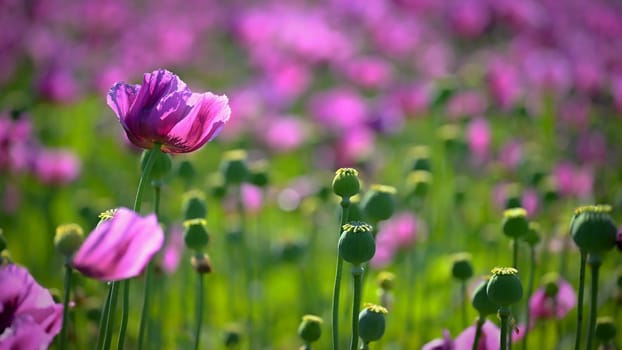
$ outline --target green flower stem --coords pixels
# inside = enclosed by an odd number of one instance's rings
[[[362,344],[360,349],[363,350],[367,350],[371,349],[369,347],[369,342],[365,342]]]
[[[247,309],[248,335],[250,348],[255,348],[255,332],[256,332],[254,324],[255,314],[255,306],[253,302],[253,298],[251,289],[251,285],[255,276],[252,253],[249,247],[246,229],[246,212],[244,206],[242,195],[242,186],[238,184],[236,194],[236,209],[238,214],[241,255],[243,260],[245,277],[245,290],[247,302]]]
[[[106,325],[104,337],[103,348],[105,350],[109,350],[112,340],[112,331],[114,318],[114,314],[113,312],[116,308],[117,301],[118,297],[119,288],[119,284],[112,282],[111,285],[111,295],[108,312],[106,316]]]
[[[203,313],[203,308],[204,280],[203,282],[204,277],[202,273],[197,273],[198,281],[197,279],[196,300],[196,324],[195,335],[194,340],[195,338],[193,349],[197,350],[199,349],[201,329],[202,325]]]
[[[592,348],[598,308],[597,301],[598,293],[598,289],[599,269],[602,264],[602,260],[600,256],[596,254],[590,254],[589,259],[589,264],[591,268],[591,288],[590,313],[589,317],[588,330],[586,350],[591,350]]]
[[[575,343],[574,350],[580,350],[581,334],[582,328],[583,310],[584,285],[587,255],[587,251],[581,250],[580,255],[581,255],[580,264],[580,269],[579,284],[577,304],[577,323],[575,337]]]
[[[142,350],[147,327],[147,322],[149,307],[150,299],[150,295],[152,287],[153,281],[153,263],[154,262],[150,261],[147,266],[145,277],[145,287],[143,303],[141,313],[141,317],[139,325],[138,350]],[[159,182],[154,182],[153,186],[154,188],[154,212],[156,216],[159,216],[160,202],[161,186]]]
[[[510,307],[499,307],[498,315],[501,321],[500,332],[501,332],[500,337],[500,350],[508,350],[508,338],[509,322],[509,318],[511,315],[511,311]]]
[[[332,336],[333,350],[339,350],[339,337],[338,333],[339,321],[339,308],[340,288],[341,278],[343,267],[343,259],[338,254],[336,272],[333,291],[332,318]],[[338,238],[341,234],[342,226],[346,224],[347,222],[349,211],[350,201],[349,197],[343,197],[340,204],[342,209],[341,214],[341,223],[338,229]]]
[[[146,181],[149,177],[155,161],[157,152],[160,152],[160,146],[156,144],[149,152],[146,164],[140,178],[134,202],[133,209],[135,212],[139,213],[142,205],[142,198]],[[129,316],[130,283],[128,278],[122,282],[123,284],[123,290],[122,313],[117,349],[124,349],[125,338]],[[117,281],[112,283],[118,283]]]
[[[360,310],[362,295],[362,278],[364,270],[361,265],[354,265],[351,270],[354,282],[354,294],[353,298],[352,319],[352,338],[351,343],[350,350],[357,350],[359,341],[358,330],[358,318]]]
[[[468,319],[466,302],[467,298],[467,285],[466,280],[462,280],[460,281],[461,289],[461,300],[460,298],[461,306],[461,311],[462,315],[463,327],[466,327],[468,324]]]
[[[513,260],[512,267],[518,269],[517,264],[518,266],[518,243],[519,245],[518,239],[514,239],[513,242]]]
[[[476,327],[476,331],[474,341],[472,346],[472,350],[476,350],[479,348],[479,344],[482,333],[482,329],[486,319],[485,315],[480,314],[477,320]]]
[[[102,349],[103,344],[106,332],[107,332],[107,321],[110,308],[110,304],[112,299],[112,284],[110,284],[107,291],[106,298],[104,304],[103,310],[101,312],[99,324],[99,328],[96,343],[96,349]]]
[[[65,350],[67,343],[67,333],[69,326],[68,322],[69,304],[70,295],[71,287],[72,274],[73,270],[70,265],[69,261],[66,261],[65,264],[64,293],[63,306],[63,312],[62,325],[60,339],[60,350]]]
[[[523,350],[527,350],[527,343],[530,328],[531,324],[529,300],[533,291],[533,286],[535,270],[535,251],[534,246],[530,245],[530,261],[529,274],[527,288],[527,295],[525,309],[526,324],[525,329],[525,335],[523,339],[522,348]],[[555,314],[557,309],[557,307],[553,308]]]

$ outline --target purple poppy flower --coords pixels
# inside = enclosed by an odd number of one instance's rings
[[[71,182],[77,178],[80,174],[81,166],[79,159],[71,151],[58,149],[57,150],[47,149],[43,149],[37,152],[34,162],[34,171],[41,182],[48,184],[63,184]]]
[[[500,329],[495,324],[488,320],[486,320],[482,327],[482,332],[477,349],[480,350],[493,350],[499,348],[500,340]],[[454,339],[454,349],[471,349],[474,341],[475,342],[476,326],[474,325],[467,328]]]
[[[467,139],[470,150],[478,161],[483,161],[488,160],[491,141],[491,132],[488,123],[485,118],[480,117],[472,120],[469,124],[467,130]]]
[[[450,334],[448,330],[443,330],[443,338],[438,338],[431,341],[423,345],[422,350],[454,350],[454,344],[451,338]]]
[[[572,286],[566,281],[560,278],[558,281],[558,290],[557,295],[553,298],[547,296],[544,287],[540,288],[534,292],[530,299],[529,303],[531,311],[531,316],[536,320],[540,319],[555,318],[561,319],[569,313],[576,305],[576,295]]]
[[[162,247],[164,240],[164,234],[154,214],[142,217],[132,210],[125,208],[118,208],[111,219],[101,222],[90,234],[73,258],[73,266],[83,274],[89,277],[105,281],[112,281],[133,278],[140,274],[151,258]]]
[[[183,229],[180,225],[175,225],[170,231],[168,237],[167,243],[163,249],[162,260],[161,259],[162,270],[167,274],[173,274],[177,269],[183,253],[185,246],[183,236]]]
[[[109,91],[107,101],[109,106],[114,110],[130,141],[135,145],[142,148],[150,149],[159,143],[163,152],[172,153],[188,153],[196,150],[215,137],[229,119],[231,112],[228,102],[228,98],[224,95],[218,96],[210,92],[202,93],[192,93],[186,85],[178,76],[164,69],[160,69],[151,73],[144,74],[143,85],[132,85],[121,82],[115,84]]]
[[[25,268],[12,264],[0,266],[0,317],[0,349],[42,349],[47,348],[62,326],[62,312],[63,306],[54,302],[49,291],[38,284]]]
[[[622,253],[622,227],[621,227],[618,232],[617,239],[617,247]]]

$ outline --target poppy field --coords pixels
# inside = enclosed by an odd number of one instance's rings
[[[614,0],[461,0],[179,1],[0,0],[0,350],[91,349],[409,350],[618,349],[622,347],[622,153],[622,6]]]

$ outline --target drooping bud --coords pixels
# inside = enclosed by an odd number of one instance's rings
[[[212,268],[211,260],[206,253],[198,253],[191,257],[191,265],[196,272],[201,274],[205,274],[213,272],[213,266]]]
[[[452,276],[457,279],[461,281],[465,281],[473,276],[473,267],[471,261],[471,255],[468,253],[459,253],[454,255],[453,259],[452,270]]]
[[[571,221],[570,228],[570,232],[575,243],[582,250],[591,254],[599,254],[607,251],[613,248],[616,244],[617,232],[617,228],[609,214],[611,207],[607,205],[592,205],[577,208]]]
[[[488,315],[494,314],[499,310],[499,305],[493,302],[488,296],[486,289],[488,284],[488,280],[486,280],[481,282],[475,290],[472,297],[472,306],[477,310],[480,315],[484,317]]]
[[[359,336],[365,344],[366,343],[379,340],[384,334],[386,327],[385,315],[389,312],[387,309],[381,306],[367,303],[364,308],[359,314]]]
[[[365,217],[372,222],[376,222],[389,219],[395,211],[395,207],[396,205],[395,200],[396,188],[389,186],[376,184],[371,186],[369,190],[365,194],[361,203]]]
[[[207,215],[207,204],[205,196],[203,192],[198,190],[191,190],[193,191],[186,192],[183,197],[183,203],[182,205],[184,218],[185,220],[196,219],[204,219]]]
[[[509,237],[515,239],[520,238],[527,234],[529,227],[528,221],[526,217],[527,213],[525,209],[521,208],[512,208],[504,211],[503,216],[504,216],[502,226],[504,234]]]
[[[220,166],[220,170],[225,180],[226,184],[238,185],[249,180],[250,172],[247,163],[247,153],[243,150],[233,150],[224,153]]]
[[[227,328],[224,335],[224,343],[226,348],[229,349],[236,349],[240,342],[241,342],[242,332],[239,325],[231,325],[227,327]]]
[[[317,316],[308,314],[303,316],[300,324],[297,331],[299,335],[305,343],[309,344],[316,341],[320,338],[321,334],[321,326],[323,322],[322,318]]]
[[[72,223],[58,226],[56,232],[54,239],[54,244],[56,249],[59,253],[67,258],[71,257],[80,247],[84,239],[84,234],[82,228],[76,224]]]
[[[357,170],[352,168],[339,168],[336,172],[332,182],[332,188],[334,193],[339,196],[343,198],[349,198],[358,194],[360,190],[359,174]]]
[[[518,302],[522,298],[523,292],[521,281],[518,277],[518,270],[511,267],[498,267],[491,270],[492,275],[487,285],[486,292],[491,301],[503,307],[505,307]]]
[[[343,225],[342,230],[343,230],[338,243],[339,255],[346,261],[354,265],[358,265],[368,261],[375,255],[375,241],[372,232],[372,226],[363,222],[351,222],[351,223]]]
[[[599,317],[596,321],[595,331],[595,335],[599,342],[606,344],[612,341],[616,337],[617,329],[615,322],[612,317]]]
[[[203,249],[207,245],[209,241],[209,237],[206,226],[207,223],[205,219],[191,219],[183,222],[184,230],[184,241],[187,247],[194,250],[199,251]]]

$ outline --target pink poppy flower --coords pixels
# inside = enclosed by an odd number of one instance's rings
[[[231,112],[228,102],[228,98],[224,95],[218,96],[210,92],[202,93],[192,93],[185,83],[174,74],[166,70],[161,69],[144,75],[143,85],[132,85],[121,82],[115,84],[109,91],[107,101],[109,106],[114,110],[130,141],[135,145],[142,148],[150,149],[159,144],[163,152],[172,153],[186,153],[194,151],[213,139],[218,134],[229,119]]]
[[[72,266],[86,276],[105,281],[113,281],[136,277],[141,273],[154,254],[160,250],[164,241],[164,235],[155,215],[151,214],[143,218],[135,212],[126,208],[118,208],[111,219],[102,222],[91,232],[73,258]]]
[[[0,266],[0,317],[0,349],[42,349],[48,347],[62,326],[62,312],[63,306],[54,302],[49,291],[38,284],[25,268],[12,264]]]
[[[177,269],[179,265],[183,252],[185,245],[183,237],[183,228],[180,226],[175,226],[170,230],[166,244],[163,250],[161,263],[162,269],[166,274],[173,274]]]
[[[451,338],[450,334],[448,330],[443,330],[443,338],[438,338],[431,341],[423,345],[422,350],[454,350],[454,344]]]
[[[499,348],[500,340],[500,329],[495,324],[488,320],[486,320],[482,328],[482,332],[477,350],[495,350]],[[467,328],[454,339],[454,349],[471,349],[474,341],[475,341],[476,325],[474,325]]]
[[[470,151],[478,161],[484,161],[488,159],[491,141],[491,132],[488,123],[485,119],[480,117],[472,120],[467,127],[467,138]]]
[[[558,290],[557,295],[553,298],[546,295],[544,287],[537,289],[530,298],[530,315],[536,320],[540,319],[555,318],[561,319],[567,315],[576,305],[576,295],[572,286],[566,281],[560,278],[558,281]],[[556,303],[556,308],[553,307]]]
[[[77,178],[80,174],[81,164],[78,158],[71,151],[63,150],[41,149],[36,155],[34,162],[34,172],[41,182],[48,184],[62,184],[71,182]]]

